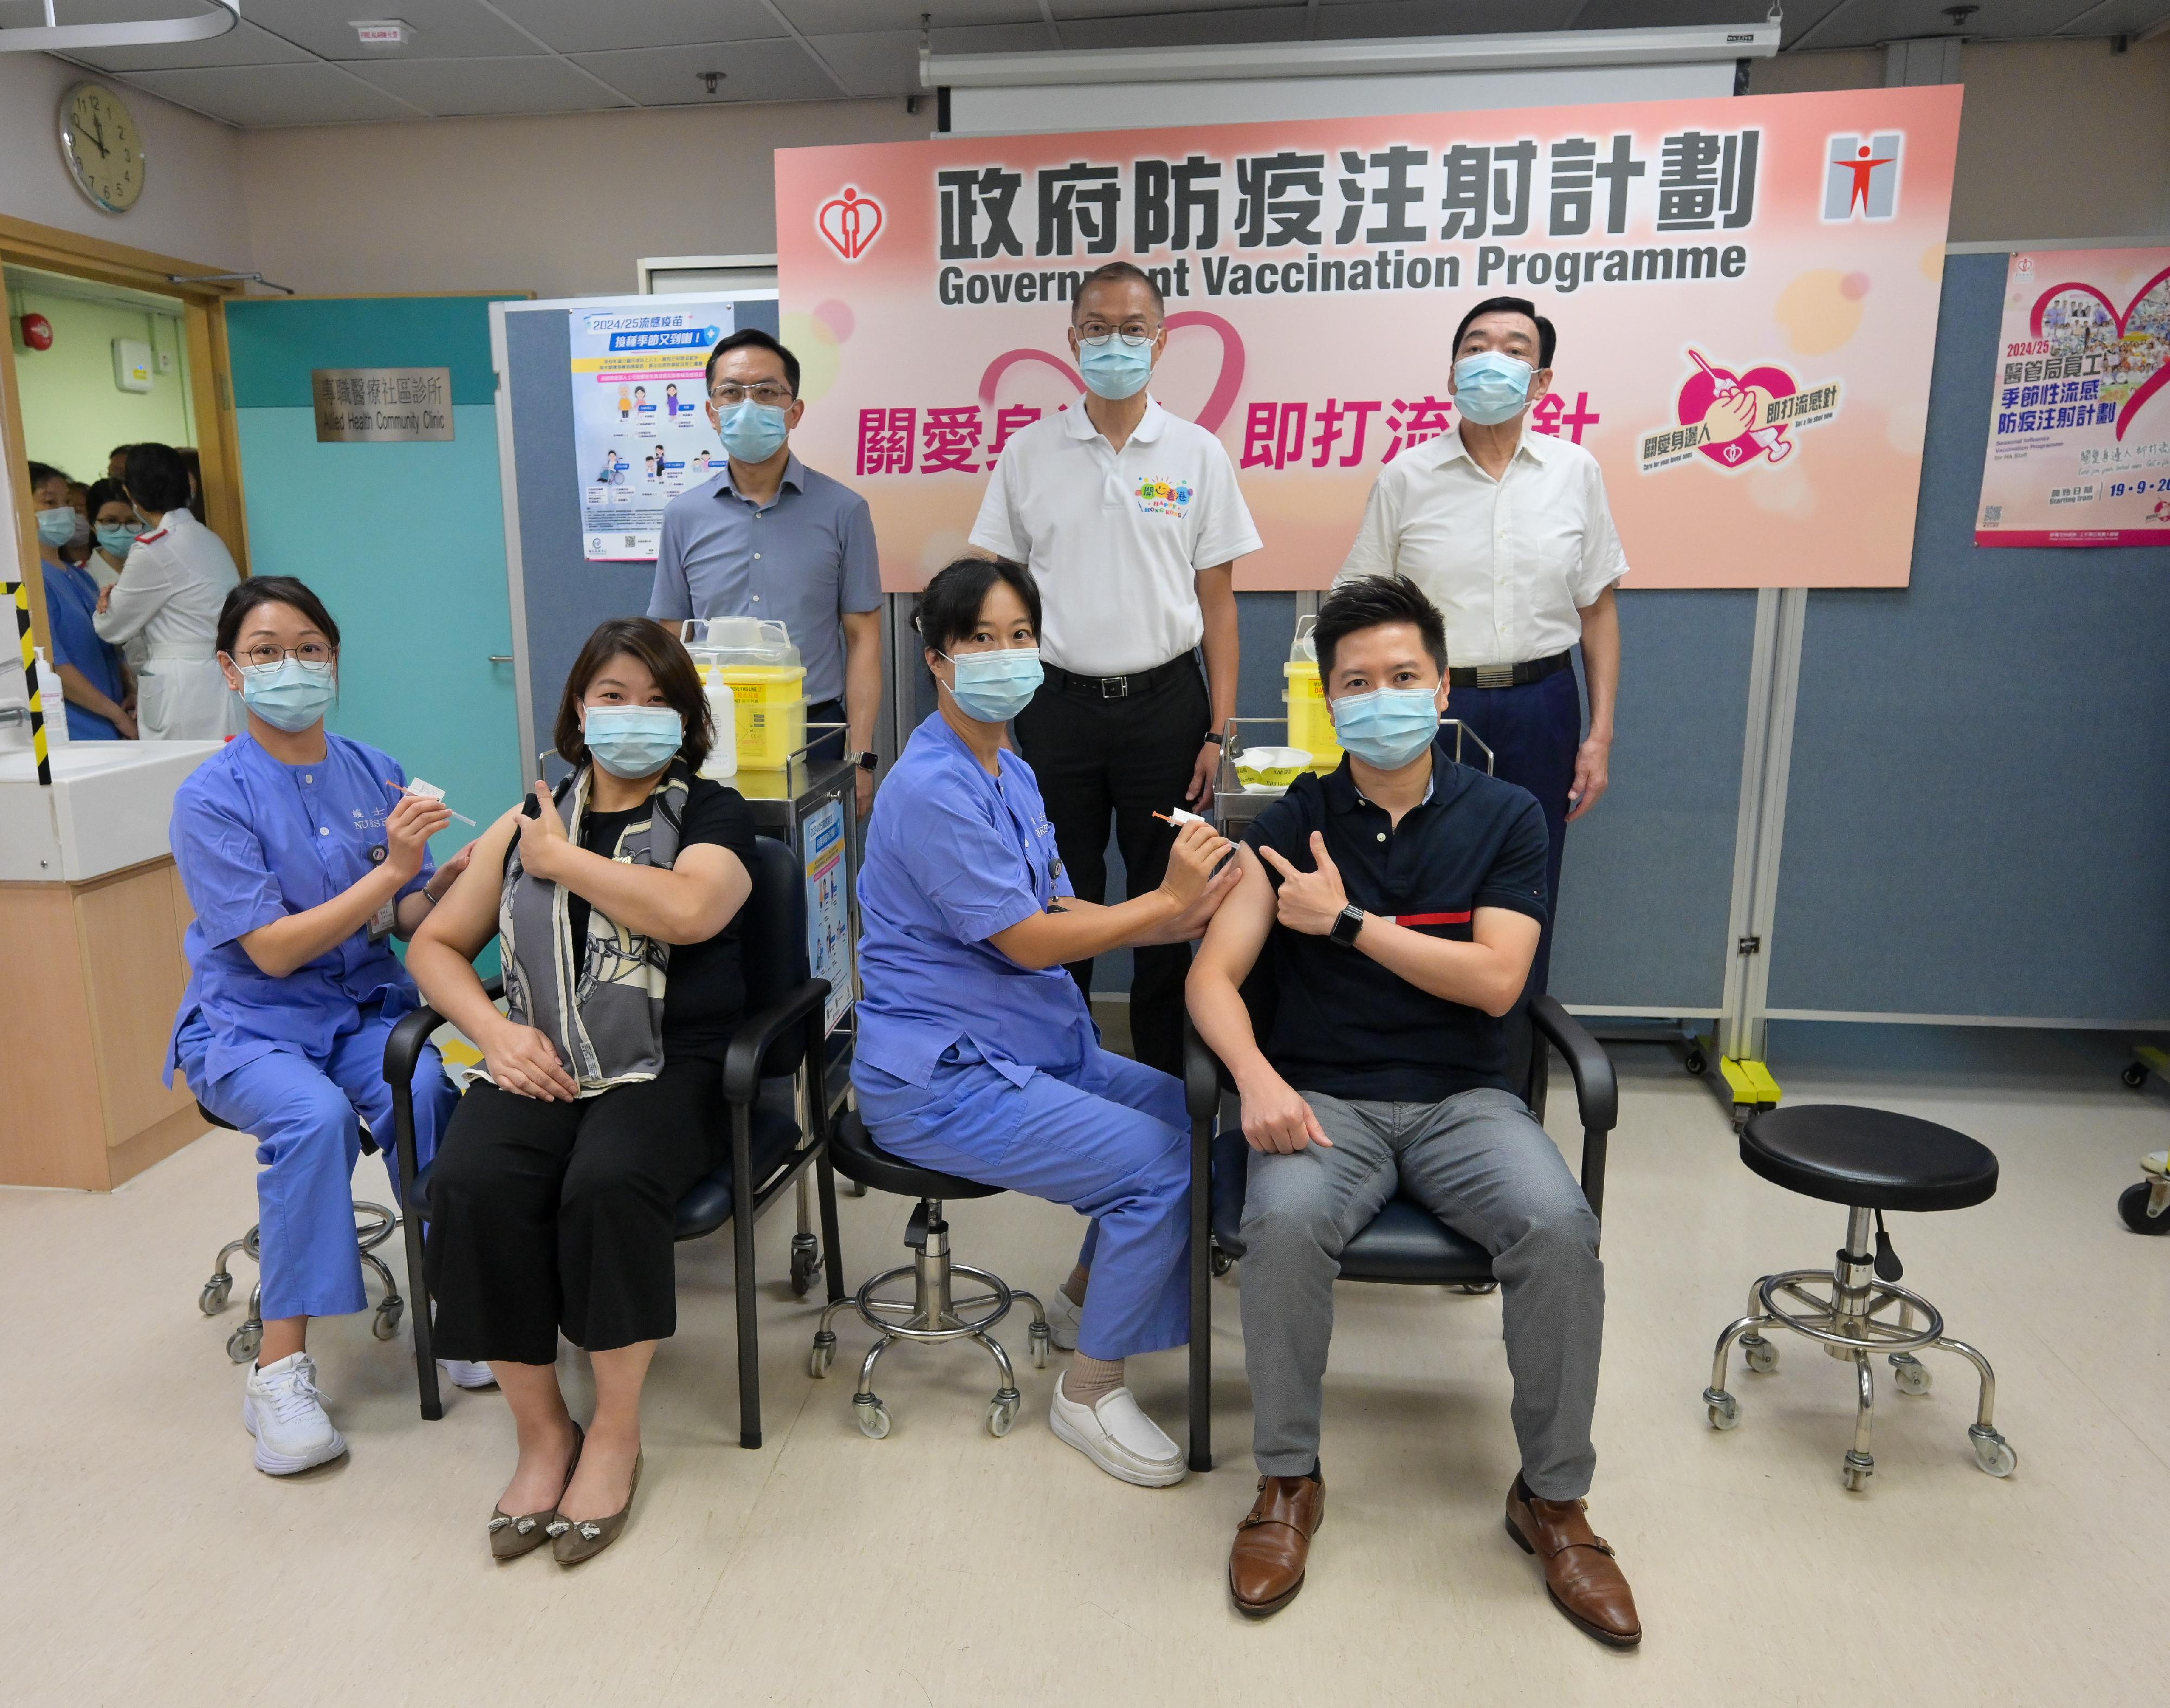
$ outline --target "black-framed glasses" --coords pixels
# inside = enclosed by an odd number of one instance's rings
[[[735,407],[749,399],[764,406],[780,407],[793,402],[793,394],[788,388],[772,383],[762,383],[750,388],[731,383],[721,384],[712,389],[709,394],[712,401],[724,407]]]
[[[330,646],[322,642],[308,642],[292,648],[285,648],[269,643],[262,643],[246,649],[240,661],[251,667],[265,667],[276,666],[289,656],[308,666],[329,666],[334,656]]]

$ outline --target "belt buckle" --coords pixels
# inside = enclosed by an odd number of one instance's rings
[[[1515,685],[1515,667],[1511,664],[1489,664],[1475,667],[1477,687],[1486,688],[1510,688]]]
[[[1099,694],[1103,700],[1127,698],[1129,693],[1129,681],[1126,676],[1107,676],[1097,678]]]

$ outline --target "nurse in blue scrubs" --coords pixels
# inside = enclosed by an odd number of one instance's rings
[[[1118,948],[1195,940],[1232,886],[1236,868],[1214,875],[1232,845],[1202,822],[1182,827],[1160,887],[1111,907],[1074,897],[1032,770],[1008,745],[1006,725],[1040,688],[1040,594],[1028,570],[975,557],[952,564],[931,580],[914,609],[939,707],[917,731],[875,800],[860,884],[862,983],[853,1078],[859,1111],[881,1147],[910,1161],[1071,1206],[1093,1219],[1078,1262],[1050,1314],[1056,1344],[1077,1352],[1055,1388],[1050,1427],[1109,1474],[1136,1485],[1165,1487],[1184,1476],[1182,1451],[1141,1410],[1124,1380],[1125,1357],[1183,1345],[1188,1338],[1189,1130],[1179,1080],[1102,1048],[1087,1004],[1064,966]]]
[[[132,688],[120,651],[98,635],[93,624],[100,585],[87,569],[61,561],[58,549],[69,544],[83,519],[69,501],[68,477],[50,465],[33,461],[29,468],[40,543],[42,581],[58,693],[47,683],[45,702],[49,719],[58,702],[66,704],[67,738],[72,742],[136,739],[137,729],[126,703],[132,699]]]
[[[406,774],[389,756],[323,726],[337,688],[339,628],[313,592],[290,576],[244,581],[227,597],[216,629],[219,664],[246,707],[248,729],[195,771],[175,794],[169,840],[195,917],[184,938],[191,976],[177,1017],[170,1059],[206,1109],[256,1140],[264,1334],[258,1361],[248,1373],[243,1414],[259,1470],[285,1475],[339,1456],[346,1444],[325,1411],[305,1341],[310,1318],[361,1311],[366,1305],[351,1208],[351,1181],[365,1118],[393,1175],[392,1094],[381,1069],[389,1031],[420,999],[388,940],[410,935],[466,860],[463,853],[439,873],[426,843],[452,821],[446,807],[404,794]],[[427,1164],[456,1100],[435,1049],[425,1049],[414,1083],[418,1168]],[[487,1367],[452,1370],[462,1386],[487,1384]]]

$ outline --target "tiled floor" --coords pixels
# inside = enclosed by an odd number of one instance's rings
[[[0,1191],[0,1699],[10,1704],[478,1703],[1654,1703],[2137,1704],[2163,1700],[2162,1514],[2170,1508],[2170,1243],[2125,1233],[2113,1202],[2170,1129],[2170,1097],[2122,1088],[2117,1040],[1991,1032],[1897,1034],[1804,1026],[1782,1031],[1772,1053],[1790,1100],[1872,1101],[1951,1122],[2000,1152],[2003,1189],[1976,1211],[1893,1219],[1910,1279],[1998,1364],[2000,1424],[2023,1458],[2007,1482],[1981,1475],[1966,1444],[1973,1384],[1946,1358],[1927,1398],[1879,1391],[1873,1486],[1849,1496],[1836,1475],[1852,1422],[1850,1372],[1793,1340],[1776,1375],[1734,1379],[1745,1420],[1729,1435],[1708,1430],[1700,1401],[1713,1338],[1760,1272],[1822,1261],[1842,1232],[1840,1215],[1750,1176],[1718,1106],[1658,1047],[1626,1046],[1606,1229],[1610,1306],[1593,1516],[1632,1575],[1649,1636],[1638,1654],[1604,1652],[1561,1621],[1499,1520],[1515,1464],[1496,1300],[1381,1287],[1340,1289],[1324,1454],[1332,1505],[1303,1596],[1264,1625],[1237,1618],[1224,1590],[1226,1545],[1252,1493],[1234,1276],[1216,1293],[1216,1472],[1155,1493],[1101,1477],[1045,1429],[1050,1372],[1024,1371],[1028,1413],[1005,1441],[981,1427],[991,1368],[977,1352],[901,1350],[879,1378],[896,1427],[885,1442],[863,1439],[848,1408],[856,1326],[830,1381],[804,1374],[812,1312],[783,1286],[788,1212],[762,1225],[767,1446],[737,1448],[726,1241],[681,1250],[681,1332],[657,1360],[646,1480],[626,1539],[575,1573],[539,1556],[495,1567],[483,1526],[509,1461],[509,1424],[495,1395],[453,1395],[442,1422],[417,1419],[404,1345],[372,1341],[365,1316],[321,1325],[313,1343],[351,1458],[308,1477],[275,1481],[252,1470],[226,1333],[195,1306],[216,1246],[253,1218],[246,1142],[216,1133],[111,1197]],[[1079,1225],[1067,1212],[1008,1197],[954,1209],[959,1255],[1043,1288],[1066,1268]],[[879,1196],[843,1201],[852,1279],[898,1258],[906,1203]],[[1180,1430],[1182,1355],[1137,1367],[1146,1407]]]

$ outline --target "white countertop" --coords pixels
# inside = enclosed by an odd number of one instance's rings
[[[0,881],[80,881],[152,859],[168,853],[168,828],[174,795],[182,781],[222,743],[213,742],[96,742],[61,745],[51,750],[51,787],[39,784],[31,753],[24,747],[0,752]]]

